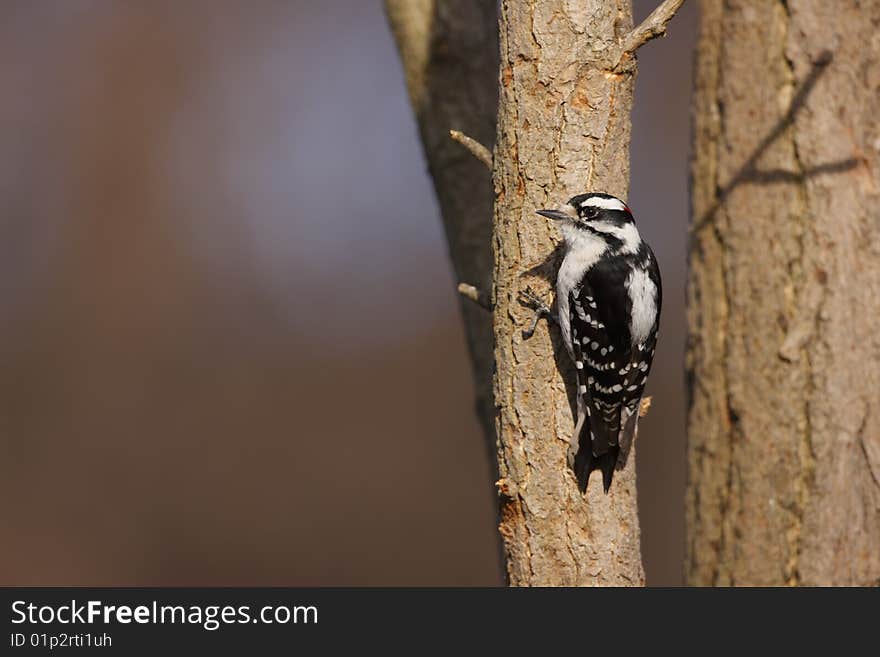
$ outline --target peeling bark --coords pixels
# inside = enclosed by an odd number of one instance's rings
[[[880,300],[880,69],[880,2],[797,0],[702,0],[694,106],[693,223],[688,291],[689,459],[687,580],[697,585],[866,585],[880,582],[880,340],[877,335]]]

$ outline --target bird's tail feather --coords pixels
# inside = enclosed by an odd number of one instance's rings
[[[579,437],[579,447],[575,458],[574,469],[580,490],[585,493],[591,471],[599,469],[602,473],[604,490],[607,495],[611,485],[620,449],[618,445],[611,445],[603,454],[597,455],[593,454],[590,422],[584,422]]]

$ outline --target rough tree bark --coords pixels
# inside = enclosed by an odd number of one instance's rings
[[[693,224],[688,295],[690,399],[687,579],[698,585],[880,584],[880,337],[880,69],[880,1],[764,0],[702,0],[694,108]]]
[[[519,292],[530,286],[550,297],[550,283],[558,263],[554,251],[558,236],[551,225],[533,212],[587,190],[604,191],[626,198],[629,181],[629,148],[636,48],[660,34],[683,0],[667,0],[634,31],[630,0],[546,0],[536,3],[525,0],[503,0],[500,5],[500,71],[491,90],[499,89],[496,140],[493,159],[495,206],[492,239],[494,262],[491,278],[462,279],[480,286],[479,300],[491,289],[495,365],[493,418],[497,438],[501,508],[500,532],[503,537],[509,581],[513,585],[570,585],[593,584],[640,585],[644,583],[636,500],[634,457],[622,473],[618,473],[609,496],[601,493],[601,483],[594,477],[586,496],[581,495],[566,462],[566,448],[573,426],[572,390],[566,388],[575,378],[555,329],[540,331],[526,341],[521,334],[531,312],[518,303]],[[388,1],[389,12],[405,62],[414,52],[422,58],[421,70],[431,70],[423,48],[408,47],[403,8],[431,7],[435,17],[456,3]],[[446,69],[450,91],[459,83],[460,70]],[[455,221],[481,221],[471,207],[466,215],[445,219]],[[412,98],[425,132],[423,99]],[[424,140],[430,160],[437,143]],[[406,65],[412,95],[413,86],[410,63]],[[431,163],[439,190],[444,185]],[[457,246],[449,242],[455,260]],[[479,36],[486,44],[489,31]]]
[[[536,280],[526,272],[540,269],[558,240],[554,225],[535,214],[535,209],[557,205],[571,196],[589,190],[604,191],[626,199],[629,180],[630,114],[634,75],[609,73],[614,48],[632,27],[630,2],[569,3],[559,0],[536,3],[507,1],[501,4],[502,68],[494,179],[496,188],[494,246],[496,255],[494,287],[497,426],[502,503],[500,530],[504,540],[510,581],[514,585],[643,584],[633,459],[616,478],[611,493],[605,497],[595,476],[585,496],[581,495],[566,463],[566,446],[571,435],[573,413],[565,383],[575,379],[555,330],[539,331],[527,341],[521,335],[530,313],[517,302],[518,293]],[[550,284],[556,261],[546,270]],[[551,299],[548,284],[540,290]]]

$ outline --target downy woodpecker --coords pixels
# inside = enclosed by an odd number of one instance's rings
[[[529,290],[523,294],[525,303],[536,308],[537,316],[544,314],[556,320],[577,373],[577,422],[569,445],[568,459],[581,489],[585,491],[591,470],[601,469],[605,493],[609,491],[615,467],[620,470],[625,465],[636,431],[640,404],[656,346],[662,295],[659,269],[653,252],[641,238],[630,210],[624,202],[603,192],[577,195],[559,208],[538,210],[538,214],[557,221],[564,240],[564,257],[557,274],[555,314]],[[527,338],[534,330],[534,323],[525,333]]]

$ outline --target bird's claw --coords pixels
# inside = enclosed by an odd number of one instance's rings
[[[528,307],[538,312],[549,314],[550,310],[549,306],[544,302],[542,298],[535,293],[530,286],[523,290],[519,290],[518,299],[523,306]]]
[[[518,294],[518,300],[520,304],[533,310],[534,314],[528,327],[522,331],[524,339],[529,339],[533,335],[542,315],[552,319],[552,312],[549,306],[529,287],[524,290],[520,290]]]

